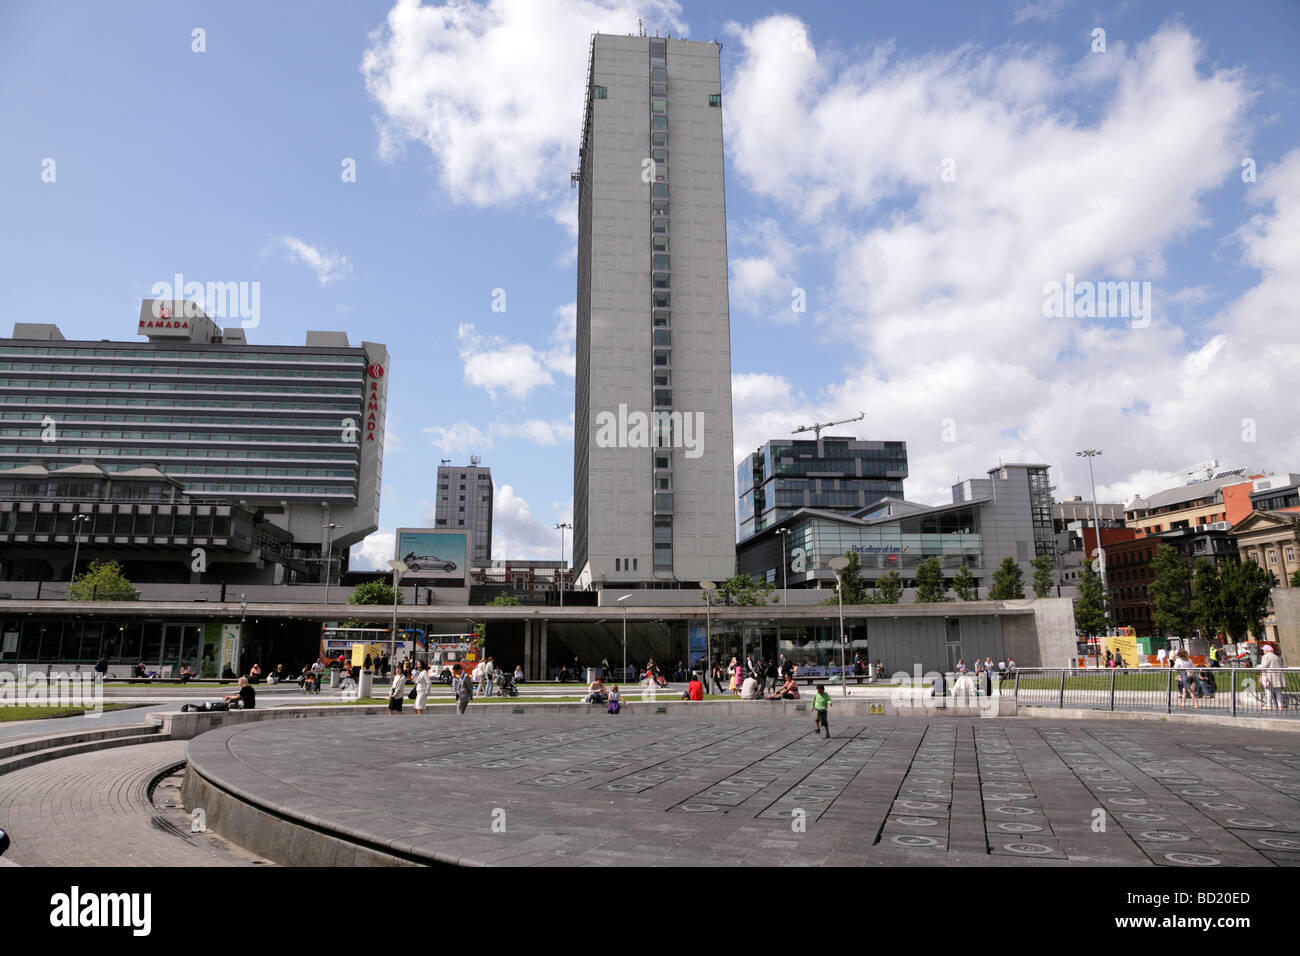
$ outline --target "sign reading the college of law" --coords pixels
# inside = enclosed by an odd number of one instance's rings
[[[909,546],[891,545],[852,545],[851,550],[860,554],[901,554],[908,551]]]

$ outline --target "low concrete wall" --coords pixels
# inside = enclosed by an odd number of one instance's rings
[[[1016,701],[1011,696],[965,699],[952,698],[943,699],[898,695],[897,699],[867,698],[832,699],[831,717],[892,716],[945,717],[1016,716]],[[184,741],[220,727],[271,720],[387,714],[385,705],[352,705],[348,706],[282,707],[249,711],[157,713],[148,716],[162,723],[162,735]],[[677,700],[643,701],[623,701],[621,715],[651,715],[723,717],[811,717],[810,698],[796,701],[709,701],[689,703]],[[471,704],[464,716],[470,718],[492,715],[578,714],[607,717],[606,706],[570,702],[562,703]],[[445,715],[455,714],[455,704],[428,704],[426,714]],[[415,716],[407,709],[402,716],[409,718]]]

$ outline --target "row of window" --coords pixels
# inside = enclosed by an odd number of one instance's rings
[[[302,416],[288,415],[281,418],[266,418],[196,415],[118,415],[76,414],[75,418],[56,418],[60,426],[73,426],[97,423],[138,423],[154,425],[184,424],[227,425],[287,427],[338,427],[332,417],[324,418],[322,423],[304,420]],[[26,412],[0,412],[0,420],[42,422],[47,414],[39,411]]]
[[[595,99],[608,99],[608,87],[601,85],[593,85],[593,95]],[[666,114],[666,99],[652,99],[652,112]],[[708,94],[708,106],[721,108],[721,94]],[[665,82],[652,82],[652,97],[660,86],[667,87]],[[666,81],[666,70],[654,70],[652,74],[652,79],[655,74],[662,75],[663,79]]]
[[[289,496],[298,495],[324,495],[351,499],[355,499],[355,494],[344,486],[288,484],[216,483],[209,482],[205,483],[186,484],[186,493],[261,494],[272,494]]]
[[[10,370],[31,373],[47,372],[61,374],[77,373],[107,375],[170,375],[188,378],[203,378],[235,376],[249,376],[279,378],[357,378],[363,370],[359,368],[350,370],[302,369],[299,365],[292,368],[244,367],[234,365],[216,365],[206,370],[185,367],[142,365],[128,366],[16,363],[0,362],[0,370]]]
[[[178,408],[178,402],[171,398],[130,398],[123,396],[104,397],[80,396],[74,397],[52,396],[29,396],[5,394],[0,396],[0,408],[21,405],[36,405],[44,407],[76,409],[84,406],[127,407],[153,407]],[[302,410],[318,412],[338,412],[346,414],[354,413],[359,407],[359,398],[352,401],[336,399],[329,402],[304,403],[300,402],[244,401],[225,399],[220,401],[186,400],[184,408],[209,408],[223,410],[246,408],[268,411],[283,410]]]
[[[106,440],[146,440],[231,442],[352,444],[342,440],[341,424],[327,427],[322,426],[323,434],[192,432],[168,431],[161,434],[154,431],[134,431],[99,429],[74,429],[58,428],[57,439],[82,438]],[[5,437],[42,439],[42,427],[27,428],[0,428],[0,435]]]
[[[73,464],[84,458],[94,458],[105,471],[119,471],[139,467],[139,463],[114,464],[106,463],[105,459],[126,457],[165,460],[194,458],[218,461],[237,459],[272,459],[288,461],[356,461],[356,452],[331,452],[323,450],[297,451],[291,449],[268,451],[226,448],[187,448],[90,446],[71,446],[61,443],[57,445],[40,447],[41,458],[53,459],[70,459]],[[0,454],[31,456],[34,447],[30,445],[0,445]],[[19,467],[28,461],[0,463],[0,469]]]
[[[146,505],[141,513],[89,513],[86,521],[74,523],[74,513],[0,512],[0,533],[21,534],[80,535],[82,540],[94,536],[164,536],[229,538],[232,531],[232,517],[228,515],[189,515],[175,514],[169,509],[156,514],[148,513],[153,509]],[[242,536],[246,541],[250,526],[245,515]]]
[[[314,387],[290,385],[270,382],[246,383],[235,385],[222,385],[186,382],[182,383],[141,381],[37,379],[0,379],[0,388],[106,390],[196,392],[255,392],[269,394],[285,394],[304,393],[326,395],[357,395],[360,386],[349,388]]]
[[[339,354],[295,352],[289,353],[250,351],[223,348],[218,351],[200,352],[172,351],[156,348],[88,348],[0,345],[0,355],[32,355],[128,358],[141,358],[166,361],[223,363],[235,361],[282,361],[296,364],[317,363],[365,365],[365,358],[359,354]]]
[[[672,406],[671,381],[671,319],[669,231],[669,193],[666,40],[656,38],[649,41],[651,156],[655,164],[655,181],[651,183],[651,287],[653,408],[670,410]],[[672,566],[672,453],[656,450],[654,462],[652,511],[654,526],[653,566],[657,569],[666,569]],[[636,570],[636,559],[632,558],[632,570]],[[623,571],[627,570],[627,559],[623,559]]]

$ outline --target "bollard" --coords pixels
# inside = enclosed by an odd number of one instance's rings
[[[373,671],[364,668],[360,673],[358,685],[358,700],[366,699],[372,696],[373,678]]]
[[[1066,676],[1066,672],[1063,668],[1061,672],[1058,707],[1063,709],[1064,703]]]
[[[337,689],[339,685],[339,668],[330,667],[330,683],[329,685],[331,689]]]
[[[1111,668],[1110,691],[1110,710],[1114,712],[1115,706],[1116,675],[1118,668]]]

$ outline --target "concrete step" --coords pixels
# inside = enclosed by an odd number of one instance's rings
[[[62,733],[53,732],[47,735],[29,737],[10,743],[0,745],[0,761],[21,754],[53,747],[136,735],[149,732],[157,733],[162,726],[162,722],[155,719],[136,724]]]
[[[75,743],[67,743],[60,745],[52,745],[22,753],[0,760],[0,777],[5,774],[41,763],[65,757],[113,748],[158,742],[168,739],[161,735],[158,727],[133,727],[135,733],[130,735],[108,737]]]

